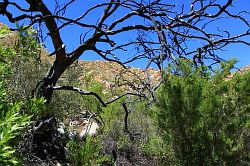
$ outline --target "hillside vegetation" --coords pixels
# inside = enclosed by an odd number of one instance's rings
[[[249,117],[250,105],[250,73],[247,66],[243,71],[229,74],[235,63],[233,60],[223,63],[213,72],[202,68],[196,67],[186,60],[178,60],[178,66],[172,65],[162,73],[153,69],[144,70],[133,67],[125,68],[115,62],[97,61],[79,61],[71,66],[64,74],[59,81],[59,85],[70,85],[85,89],[90,92],[95,92],[107,102],[112,96],[116,97],[128,92],[148,96],[151,92],[147,90],[146,86],[155,87],[163,75],[163,83],[155,93],[155,100],[147,100],[147,98],[134,96],[127,98],[125,96],[105,107],[92,96],[85,96],[78,93],[67,91],[55,91],[50,105],[45,105],[46,101],[35,95],[36,87],[47,71],[53,59],[47,56],[47,51],[35,39],[35,32],[31,29],[20,28],[20,32],[12,32],[5,26],[0,24],[0,125],[0,165],[22,165],[26,166],[39,165],[43,166],[60,164],[73,166],[112,165],[139,165],[143,166],[154,165],[171,165],[175,166],[182,165],[205,165],[209,166],[216,165],[249,165],[249,157],[250,121]],[[96,131],[91,134],[86,133],[81,136],[79,135],[88,124],[97,126]],[[127,105],[123,106],[126,100]]]

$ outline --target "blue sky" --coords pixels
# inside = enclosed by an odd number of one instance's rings
[[[237,67],[242,67],[250,64],[250,47],[245,45],[239,44],[233,44],[235,45],[230,45],[225,48],[225,51],[218,52],[218,55],[225,59],[236,58],[239,60]],[[69,51],[75,48],[79,45],[79,37],[83,30],[82,28],[76,26],[72,26],[61,31],[63,39]],[[90,0],[92,1],[77,0],[77,3],[73,4],[68,10],[65,16],[67,16],[71,18],[75,18],[79,16],[82,12],[92,6],[101,2],[106,2],[103,0]],[[238,22],[233,21],[230,19],[224,19],[214,23],[207,29],[212,32],[217,26],[226,30],[228,30],[235,35],[241,31],[243,26]],[[244,10],[250,12],[250,0],[236,0],[235,7],[231,7],[231,9],[235,14],[240,10]],[[103,8],[93,11],[90,16],[83,20],[86,22],[96,23],[101,16]],[[114,39],[116,39],[121,43],[126,39],[132,39],[137,35],[134,33],[127,33],[118,36]],[[102,59],[91,52],[87,52],[80,58],[85,60],[89,60]],[[184,3],[186,6],[191,0],[186,0],[185,2],[178,0],[172,0],[173,3],[180,7],[180,5]],[[0,21],[12,27],[15,25],[9,23],[5,17],[0,16]],[[147,63],[143,61],[139,61],[131,64],[138,67],[142,67]],[[45,3],[53,10],[53,0],[45,0]],[[46,43],[47,48],[51,51],[53,51],[51,41],[48,39]],[[116,17],[122,16],[127,11],[118,11],[115,16]],[[20,0],[16,3],[27,6],[24,0]],[[129,24],[135,24],[139,20],[130,20]],[[21,14],[16,11],[12,10],[14,15]],[[126,56],[131,57],[132,55],[121,54],[120,56],[125,56],[120,59]],[[250,36],[243,39],[250,42]],[[60,0],[61,3],[68,2],[64,0]],[[196,43],[190,43],[191,48]],[[248,20],[250,20],[250,16],[248,14]],[[224,2],[226,0],[219,0],[220,2],[222,1]]]

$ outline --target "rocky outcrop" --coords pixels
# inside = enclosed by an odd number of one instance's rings
[[[226,81],[231,80],[235,75],[236,74],[243,74],[250,71],[250,65],[246,66],[233,73],[232,73],[225,78]]]
[[[111,90],[117,89],[132,92],[136,91],[138,92],[142,92],[146,90],[146,88],[153,88],[159,82],[161,75],[160,71],[156,70],[152,68],[147,68],[149,69],[145,70],[139,68],[128,66],[125,68],[119,64],[118,64],[114,62],[103,61],[105,60],[86,61],[80,60],[78,63],[79,68],[81,68],[83,74],[79,79],[80,81],[84,83],[84,81],[85,77],[91,75],[95,81],[100,82],[106,89]]]

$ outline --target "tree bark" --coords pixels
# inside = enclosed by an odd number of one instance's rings
[[[62,62],[55,60],[54,63],[49,71],[49,72],[44,78],[41,84],[38,89],[37,96],[40,97],[44,97],[44,100],[45,98],[47,104],[49,104],[52,98],[53,92],[53,88],[50,88],[55,86],[61,76],[64,72],[71,64],[71,63]]]

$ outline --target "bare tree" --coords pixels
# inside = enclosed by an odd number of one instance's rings
[[[161,71],[167,62],[175,63],[177,58],[182,58],[191,59],[197,65],[207,65],[209,66],[222,60],[215,52],[232,43],[242,43],[249,46],[250,44],[242,39],[250,34],[250,27],[248,18],[249,14],[247,11],[232,12],[234,0],[217,1],[215,0],[194,0],[188,5],[177,6],[170,1],[162,0],[108,0],[105,2],[96,1],[96,4],[86,9],[76,17],[69,17],[67,12],[71,5],[76,4],[83,5],[83,2],[72,0],[62,3],[58,0],[53,1],[54,7],[54,11],[51,10],[51,5],[47,4],[42,0],[24,0],[29,7],[26,8],[15,1],[5,0],[0,0],[0,14],[6,16],[11,23],[19,22],[24,20],[29,21],[29,26],[37,26],[41,31],[40,39],[43,41],[47,37],[51,38],[54,50],[49,56],[55,56],[55,60],[47,74],[38,86],[38,94],[45,97],[49,102],[52,96],[54,90],[69,90],[76,91],[84,95],[94,95],[104,106],[111,102],[105,103],[95,92],[89,92],[70,86],[58,86],[57,81],[67,68],[75,62],[82,55],[86,54],[91,51],[108,61],[116,62],[126,67],[125,65],[136,60],[143,59],[149,60],[146,68],[155,63]],[[233,21],[237,21],[242,24],[242,32],[239,34],[233,34],[219,27],[210,32],[206,29],[214,22],[224,18],[229,18]],[[63,30],[68,27],[77,28],[81,28],[82,33],[79,44],[75,49],[69,51],[62,37]],[[120,35],[129,33],[133,35],[138,34],[133,38],[128,38],[128,40],[121,43],[119,37]],[[129,54],[128,49],[132,49],[131,54],[134,55],[124,61],[118,59],[119,55]],[[86,18],[90,18],[95,21],[86,22]],[[196,43],[194,47],[189,47],[191,42]],[[14,17],[13,10],[20,14]],[[48,33],[42,35],[43,30]]]

